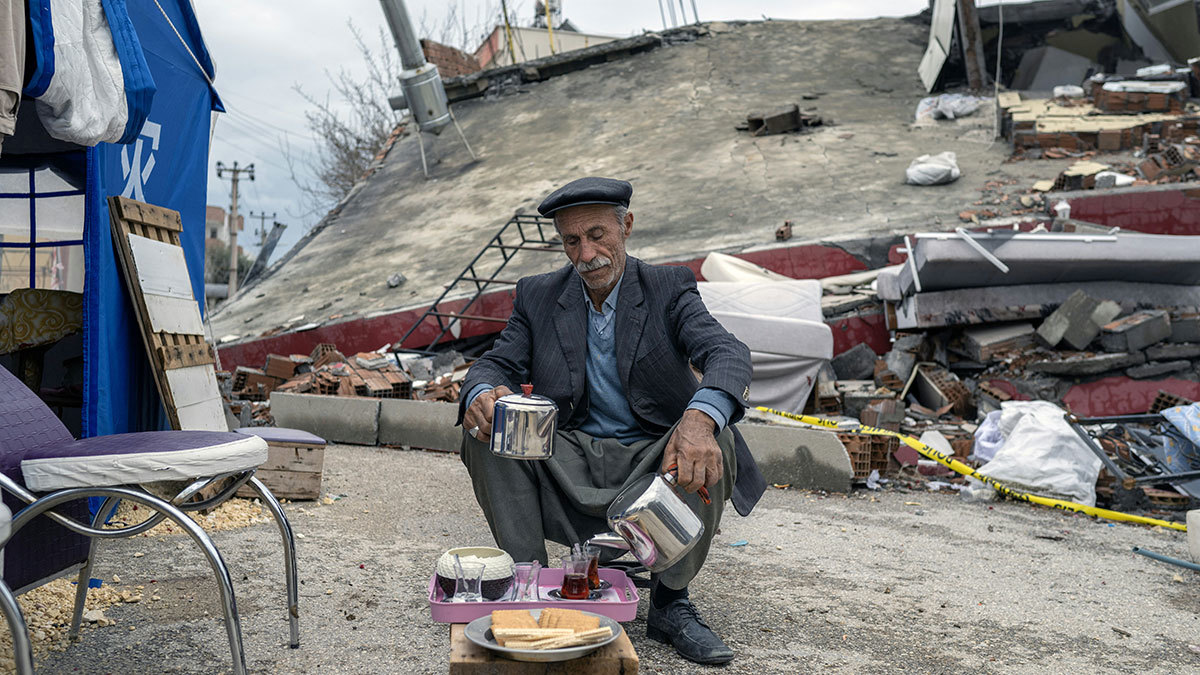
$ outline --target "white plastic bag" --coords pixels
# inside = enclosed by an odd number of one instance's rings
[[[988,462],[992,460],[998,450],[1004,444],[1004,436],[999,427],[999,421],[1002,413],[999,409],[988,413],[984,420],[976,430],[974,436],[973,453],[976,459],[982,462]]]
[[[948,151],[934,155],[923,155],[915,159],[906,170],[906,183],[916,185],[935,185],[949,183],[959,178],[961,174],[956,162],[956,153]]]
[[[1062,85],[1053,87],[1053,98],[1082,98],[1085,94],[1083,88],[1077,85]]]
[[[979,469],[979,473],[994,479],[1014,489],[1093,506],[1095,502],[1095,484],[1102,463],[1064,419],[1064,411],[1054,404],[1044,401],[1010,401],[1003,403],[998,426],[1005,439],[993,459]]]

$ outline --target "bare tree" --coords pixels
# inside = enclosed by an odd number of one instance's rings
[[[372,48],[351,20],[347,24],[366,68],[365,75],[358,77],[344,68],[335,72],[325,71],[332,90],[323,98],[313,95],[299,83],[293,87],[311,107],[305,114],[307,126],[318,143],[312,155],[297,158],[284,137],[283,150],[294,182],[306,197],[303,207],[307,213],[322,213],[345,197],[370,166],[392,132],[408,115],[391,109],[387,99],[397,91],[402,68],[391,35],[381,26],[378,31],[378,45]],[[476,3],[476,20],[468,23],[465,10],[458,0],[449,0],[438,20],[423,11],[419,24],[419,33],[433,40],[471,53],[501,19],[500,2]],[[508,2],[510,13],[521,3]],[[311,171],[299,170],[299,165],[307,165]]]
[[[305,114],[307,124],[314,138],[318,139],[314,156],[305,159],[311,164],[313,179],[305,178],[296,169],[297,159],[285,148],[293,180],[312,202],[311,207],[326,208],[344,197],[367,169],[391,133],[402,120],[402,116],[389,107],[388,98],[396,87],[401,69],[391,38],[381,27],[378,32],[378,48],[368,46],[362,32],[349,20],[348,26],[366,68],[365,76],[357,77],[344,68],[335,73],[325,71],[332,90],[322,99],[311,94],[298,83],[292,88],[312,106]]]

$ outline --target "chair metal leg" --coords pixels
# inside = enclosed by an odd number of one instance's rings
[[[288,604],[288,618],[290,626],[290,648],[297,649],[300,642],[298,620],[298,584],[294,537],[290,524],[278,501],[270,490],[256,477],[252,477],[248,483],[260,496],[273,516],[280,531],[283,545]]]
[[[89,552],[87,560],[80,572],[78,577],[73,614],[68,636],[71,641],[77,641],[79,637],[81,622],[95,558],[98,540],[97,538],[89,538]],[[119,500],[112,498],[107,498],[103,503],[102,508],[93,516],[92,528],[97,529],[101,527],[106,516]]]
[[[24,526],[39,515],[65,502],[88,497],[103,497],[125,499],[138,503],[164,514],[191,537],[203,552],[214,572],[218,585],[235,675],[246,675],[246,665],[241,636],[240,623],[231,578],[221,555],[203,529],[181,511],[167,502],[151,495],[127,488],[115,487],[66,489],[45,496],[18,512],[13,518],[10,536],[0,541],[0,549]],[[110,537],[112,533],[85,526],[67,518],[56,519],[70,530],[90,536]],[[12,610],[0,591],[0,604],[7,616]],[[22,637],[14,636],[14,648],[20,640],[29,641],[21,620]],[[20,619],[18,607],[16,617]],[[15,607],[15,598],[11,601]]]
[[[12,639],[14,657],[17,675],[33,675],[33,664],[32,649],[28,631],[15,596],[4,582],[0,579],[0,610],[4,614]]]

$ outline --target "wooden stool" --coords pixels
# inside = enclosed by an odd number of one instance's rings
[[[255,473],[277,498],[288,499],[315,500],[320,496],[326,442],[322,438],[301,430],[273,427],[247,427],[236,429],[238,433],[261,437],[268,445],[268,459]],[[251,497],[257,496],[249,487],[242,487],[236,496]]]
[[[451,653],[449,671],[451,675],[528,675],[548,673],[567,675],[637,675],[639,660],[625,630],[615,641],[583,657],[568,661],[552,663],[533,663],[514,661],[499,656],[467,639],[465,635],[465,624],[451,624]]]

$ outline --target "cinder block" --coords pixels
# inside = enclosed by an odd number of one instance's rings
[[[1148,310],[1135,313],[1104,325],[1100,339],[1102,348],[1107,352],[1120,353],[1136,352],[1167,338],[1171,335],[1170,319],[1166,311],[1160,310]]]
[[[768,484],[790,484],[793,488],[845,492],[850,489],[853,472],[846,449],[834,433],[819,430],[788,426],[744,423],[738,427]]]
[[[870,346],[865,343],[860,343],[845,352],[836,356],[830,361],[839,380],[860,380],[872,378],[874,371],[874,364],[877,358],[875,353]]]
[[[1076,291],[1042,322],[1036,333],[1038,337],[1046,346],[1053,347],[1064,341],[1076,350],[1084,349],[1100,334],[1101,326],[1109,322],[1119,314],[1120,308],[1118,304],[1109,300],[1102,301],[1092,298],[1082,291]]]
[[[270,399],[272,415],[278,426],[304,430],[322,437],[328,441],[364,445],[376,445],[378,441],[380,399],[357,397],[344,397],[272,392]]]
[[[462,440],[462,429],[456,425],[458,405],[455,403],[398,399],[382,399],[379,420],[379,444],[398,445],[446,451],[459,451]]]

